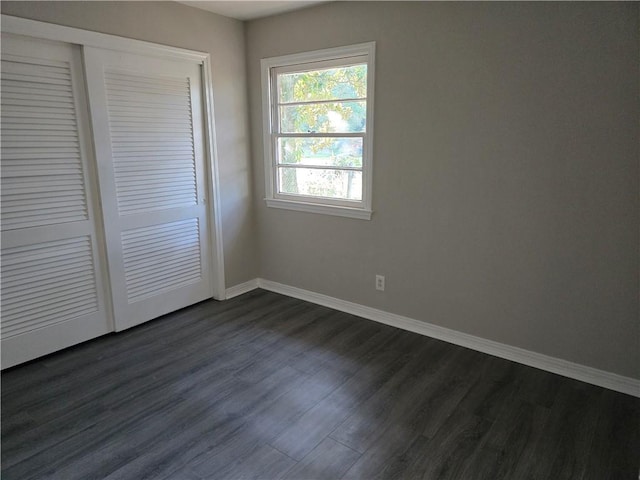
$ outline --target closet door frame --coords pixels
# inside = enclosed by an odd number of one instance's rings
[[[81,48],[94,47],[119,51],[127,53],[151,56],[161,58],[188,60],[199,64],[201,69],[204,118],[204,147],[208,200],[206,204],[209,221],[209,252],[211,279],[211,297],[217,300],[224,300],[226,296],[222,234],[219,172],[218,167],[218,157],[216,147],[211,62],[209,53],[189,50],[79,29],[5,15],[1,15],[1,19],[3,32],[25,36],[80,45]]]

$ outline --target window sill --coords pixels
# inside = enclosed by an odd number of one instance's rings
[[[266,203],[268,207],[313,213],[353,218],[364,220],[370,220],[372,215],[372,211],[363,209],[340,206],[326,205],[291,201],[278,199],[265,199]]]

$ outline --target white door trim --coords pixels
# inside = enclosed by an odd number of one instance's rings
[[[220,194],[220,186],[215,131],[211,61],[208,53],[184,49],[64,26],[6,15],[1,15],[2,32],[80,45],[164,58],[177,58],[196,62],[201,65],[204,97],[204,119],[206,124],[205,161],[207,165],[208,192],[207,207],[210,220],[210,226],[211,292],[213,298],[219,300],[225,299],[225,283]]]
[[[19,35],[35,37],[42,39],[126,52],[127,53],[186,59],[197,61],[203,61],[210,55],[205,52],[195,51],[107,34],[49,23],[26,19],[3,14],[1,17],[2,31]]]
[[[208,197],[207,201],[209,212],[211,213],[209,227],[211,273],[212,295],[215,300],[224,300],[226,296],[226,291],[222,229],[221,204],[217,144],[215,133],[214,98],[213,93],[212,70],[210,57],[208,53],[203,60],[202,72],[203,76],[202,80],[205,109],[204,113],[205,131],[205,151],[208,174]]]

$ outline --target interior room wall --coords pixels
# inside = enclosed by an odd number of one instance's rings
[[[1,13],[52,23],[210,53],[211,57],[217,148],[219,166],[221,207],[226,284],[232,286],[256,277],[257,271],[255,222],[253,216],[252,188],[249,149],[245,59],[244,26],[242,22],[173,2],[78,2],[30,2],[2,1]]]
[[[638,3],[604,3],[338,2],[244,23],[172,2],[3,2],[1,13],[207,52],[212,59],[227,287],[257,276],[634,378],[640,378],[639,278],[639,170]],[[377,44],[373,219],[366,221],[266,208],[265,203],[259,58],[374,40]],[[374,274],[386,275],[386,291],[374,289]]]
[[[250,120],[261,277],[626,376],[640,379],[639,268],[639,94],[638,3],[404,2],[337,2],[246,23]],[[367,221],[269,208],[265,207],[260,74],[260,58],[371,41],[377,42],[375,112],[373,218]],[[386,275],[386,291],[375,291],[374,274]]]

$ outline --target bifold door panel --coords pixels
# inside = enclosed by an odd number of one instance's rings
[[[106,224],[107,252],[111,277],[116,330],[121,330],[210,297],[211,293],[208,251],[208,230],[205,200],[206,184],[204,157],[200,66],[190,62],[156,59],[92,48],[85,48],[85,62],[99,173],[100,188],[103,196],[102,205]]]
[[[149,57],[12,35],[2,35],[2,282],[2,367],[5,368],[115,330],[122,330],[211,297],[211,281],[204,144],[201,66],[197,61]]]
[[[106,333],[111,329],[106,312],[102,266],[100,260],[92,183],[90,179],[90,142],[79,46],[2,35],[2,85],[1,96],[2,118],[2,188],[1,192],[2,266],[1,292],[2,298],[2,364],[5,368]]]

